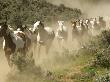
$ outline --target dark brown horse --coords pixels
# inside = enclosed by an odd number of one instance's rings
[[[11,67],[12,66],[10,58],[10,55],[11,57],[13,53],[14,55],[19,52],[20,53],[24,55],[26,55],[26,51],[30,49],[29,48],[31,44],[30,42],[29,44],[29,42],[26,35],[24,35],[26,34],[21,31],[14,31],[9,27],[8,26],[6,23],[0,23],[0,37],[3,37],[4,39],[3,43],[3,47],[5,54],[6,57],[9,65]]]

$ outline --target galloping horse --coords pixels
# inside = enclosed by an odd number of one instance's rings
[[[105,29],[106,27],[106,21],[102,18],[104,17],[99,17],[99,26],[101,29]]]
[[[88,28],[87,30],[88,27],[84,24],[83,20],[78,20],[80,21],[71,21],[72,25],[72,40],[76,39],[79,44],[83,46],[84,35],[86,34],[87,36]]]
[[[32,28],[28,28],[27,25],[22,25],[21,27],[17,28],[17,31],[22,31],[23,32],[30,38],[31,42],[37,43],[37,40],[36,33],[34,33],[32,32]]]
[[[0,37],[3,37],[4,39],[3,43],[3,47],[5,54],[6,57],[8,62],[9,66],[12,67],[11,59],[9,58],[14,54],[15,56],[17,52],[18,54],[18,52],[24,55],[26,55],[27,50],[29,50],[29,48],[31,44],[32,43],[29,43],[27,38],[25,34],[26,33],[24,33],[21,31],[14,31],[5,23],[7,22],[3,23],[0,23]]]
[[[77,22],[75,21],[71,21],[72,25],[72,40],[76,39],[77,41],[79,37],[79,32],[77,26]]]
[[[33,33],[38,33],[37,36],[37,41],[39,46],[38,47],[38,56],[40,54],[41,46],[45,46],[46,52],[47,55],[48,53],[48,52],[51,46],[55,36],[55,34],[52,28],[48,27],[44,27],[44,25],[41,21],[37,21],[34,25],[33,30],[32,28]]]
[[[85,22],[86,25],[88,29],[88,35],[91,36],[92,34],[92,30],[91,32],[92,26],[92,25],[90,21],[92,21],[90,19],[86,19]]]
[[[68,36],[68,30],[66,26],[64,26],[64,21],[58,21],[59,26],[58,27],[56,33],[56,37],[58,40],[59,45],[63,46],[63,42],[67,42]]]

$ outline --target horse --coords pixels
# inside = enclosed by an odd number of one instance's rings
[[[84,35],[87,35],[88,30],[88,26],[87,28],[86,24],[84,24],[83,20],[78,20],[80,21],[71,21],[72,25],[72,40],[76,39],[79,44],[83,46],[83,42],[84,43],[83,41],[84,39]]]
[[[25,56],[27,51],[28,51],[31,44],[31,42],[30,44],[24,32],[20,31],[14,31],[8,26],[6,22],[3,23],[0,23],[0,37],[3,37],[4,38],[3,45],[3,49],[5,53],[6,58],[8,62],[9,67],[12,67],[13,65],[11,62],[11,56],[16,55],[18,53],[20,53],[24,55]]]
[[[84,21],[85,20],[80,20],[80,22],[81,34],[82,36],[87,35],[88,35],[88,27]]]
[[[71,21],[72,25],[72,42],[74,39],[79,40],[79,31],[77,27],[77,22],[75,21]]]
[[[99,17],[99,23],[98,21],[99,25],[99,26],[101,29],[105,29],[106,27],[106,21],[102,18],[104,17]]]
[[[33,32],[32,29],[32,27],[28,28],[30,27],[27,27],[27,25],[23,25],[20,27],[16,29],[19,31],[21,31],[25,33],[29,39],[32,44],[31,43],[32,47],[31,48],[33,56],[36,52],[35,51],[37,47],[37,36],[35,35],[39,34],[37,32]]]
[[[30,38],[31,42],[37,43],[37,40],[36,33],[34,33],[32,32],[32,28],[31,27],[29,28],[28,29],[27,25],[22,25],[21,27],[17,28],[17,31],[22,31],[23,32]]]
[[[38,50],[38,55],[40,55],[41,46],[45,46],[45,50],[47,51],[45,51],[47,55],[48,53],[50,48],[55,37],[55,34],[52,28],[48,27],[44,27],[44,25],[41,21],[37,21],[34,25],[33,29],[32,30],[33,33],[37,33],[36,36],[37,36]]]
[[[68,30],[66,26],[64,26],[64,21],[58,21],[58,25],[59,25],[56,32],[56,37],[60,46],[63,46],[64,41],[66,43],[68,39]]]

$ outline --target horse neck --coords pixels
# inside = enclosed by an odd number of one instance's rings
[[[79,26],[80,27],[83,25],[80,23]]]
[[[77,25],[75,24],[73,27],[73,29],[77,29]]]
[[[29,34],[30,32],[27,28],[26,30],[25,28],[24,33]]]
[[[85,23],[88,25],[89,25],[90,21],[89,20]]]
[[[91,22],[89,20],[88,25],[91,25]]]
[[[11,32],[7,33],[3,36],[5,41],[5,45],[4,46],[6,49],[6,51],[8,47],[9,48],[11,49],[11,53],[14,53],[15,51],[16,46],[12,39],[13,38],[11,33],[9,33]],[[13,34],[14,34],[14,33],[13,32]]]
[[[4,36],[5,41],[9,41],[11,38],[10,34],[7,35],[6,33]]]
[[[11,31],[8,27],[7,30],[5,34],[3,36],[6,42],[9,43],[7,42],[12,42],[12,36]],[[12,33],[13,33],[13,32],[12,31]]]
[[[46,34],[48,32],[43,28],[39,30],[38,31],[39,35],[42,36]]]
[[[61,25],[59,27],[60,32],[61,31],[63,31],[63,27],[65,26]]]

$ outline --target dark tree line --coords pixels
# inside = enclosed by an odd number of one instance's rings
[[[36,21],[39,20],[43,21],[50,22],[58,20],[67,20],[67,21],[72,19],[75,18],[79,18],[81,15],[82,14],[80,9],[75,8],[75,9],[70,8],[66,7],[62,4],[59,6],[57,6],[47,2],[48,1],[42,0],[0,0],[0,21],[2,21],[7,20],[9,24],[15,25],[24,24],[32,24]]]

